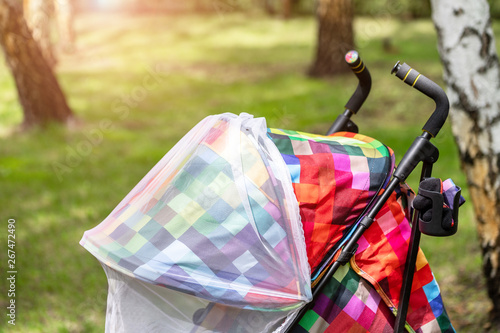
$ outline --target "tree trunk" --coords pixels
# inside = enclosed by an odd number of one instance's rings
[[[438,35],[439,50],[444,69],[444,74],[451,106],[451,120],[453,132],[458,145],[463,168],[467,175],[471,198],[474,206],[477,219],[477,228],[483,255],[483,270],[487,283],[488,293],[493,303],[491,315],[492,324],[500,328],[500,135],[500,68],[492,29],[487,0],[432,0],[433,19]]]
[[[292,11],[292,0],[282,0],[282,15],[284,19],[288,19],[291,17]]]
[[[24,17],[28,25],[32,32],[33,37],[38,43],[41,49],[42,53],[50,67],[54,67],[57,61],[55,55],[51,39],[50,15],[52,11],[52,0],[24,0]],[[54,2],[61,1],[58,0]]]
[[[260,0],[262,5],[264,9],[268,15],[274,15],[276,14],[276,10],[274,5],[274,0]]]
[[[408,2],[408,8],[410,15],[412,19],[416,19],[420,18],[429,17],[430,11],[430,2],[427,0],[413,0]]]
[[[309,74],[314,77],[326,77],[349,71],[349,67],[345,64],[344,59],[345,53],[354,48],[353,31],[353,8],[351,0],[319,0],[317,7],[317,18],[319,23],[317,47],[315,60],[310,69]]]
[[[62,50],[66,52],[74,52],[75,36],[73,24],[74,18],[74,13],[72,0],[54,0],[55,12],[57,17],[59,37],[59,40]]]
[[[14,77],[18,92],[19,99],[24,111],[23,127],[29,127],[36,124],[44,124],[50,121],[67,122],[72,118],[72,113],[67,104],[63,93],[54,74],[42,55],[39,45],[33,38],[29,29],[23,17],[19,3],[15,0],[0,0],[0,44],[5,54],[6,61]]]

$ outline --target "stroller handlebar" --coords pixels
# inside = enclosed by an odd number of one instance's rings
[[[428,133],[433,137],[437,136],[438,133],[444,124],[449,112],[449,101],[446,94],[441,87],[405,63],[401,64],[399,61],[393,68],[391,73],[393,73],[407,84],[413,87],[434,100],[436,104],[436,109],[423,127],[422,130]]]
[[[359,81],[357,88],[345,106],[345,108],[356,114],[368,96],[370,92],[372,82],[370,74],[364,63],[359,56],[358,51],[351,50],[345,55],[345,59],[347,63],[351,68],[354,73],[357,77]]]

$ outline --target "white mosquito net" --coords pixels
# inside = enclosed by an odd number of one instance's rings
[[[224,114],[205,118],[171,149],[167,154],[137,185],[101,224],[85,233],[80,243],[102,263],[107,275],[109,286],[106,332],[279,332],[304,304],[311,300],[310,273],[297,201],[293,191],[290,174],[278,150],[268,136],[265,120],[247,115]]]

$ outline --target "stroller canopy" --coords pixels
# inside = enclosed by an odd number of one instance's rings
[[[257,119],[245,114],[238,117],[230,114],[207,117],[192,130],[152,169],[100,225],[85,233],[80,243],[105,265],[110,280],[120,280],[122,285],[130,284],[132,279],[167,288],[202,299],[191,312],[208,305],[207,301],[239,309],[274,312],[273,316],[281,320],[294,310],[311,300],[310,274],[298,206],[290,180],[290,174],[278,150],[268,136],[264,119]],[[119,298],[120,303],[126,302],[122,294]],[[192,315],[186,321],[193,322]]]

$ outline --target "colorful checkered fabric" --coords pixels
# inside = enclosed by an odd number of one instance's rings
[[[374,222],[358,242],[359,246],[356,254],[351,261],[352,268],[374,286],[389,307],[395,310],[398,306],[411,229],[400,200],[407,201],[405,191],[397,191],[392,194],[377,216]],[[455,332],[444,307],[439,288],[423,252],[419,249],[406,322],[417,332]]]
[[[85,233],[81,244],[102,262],[117,271],[138,279],[177,290],[212,301],[243,308],[289,308],[298,307],[310,299],[310,276],[296,201],[290,183],[288,172],[279,152],[268,137],[264,120],[245,115],[238,117],[227,114],[208,118],[194,129],[170,151],[101,224]]]
[[[332,278],[325,286],[321,293],[317,298],[312,309],[308,310],[297,326],[292,329],[291,333],[356,332],[392,333],[394,325],[395,317],[374,288],[357,274],[348,263],[338,269]]]
[[[338,133],[334,136],[322,136],[287,130],[269,129],[269,135],[280,151],[290,171],[295,194],[299,203],[301,219],[303,226],[309,262],[312,272],[316,269],[330,249],[340,240],[344,231],[356,221],[372,198],[385,183],[392,169],[393,160],[389,150],[381,143],[371,138],[362,135],[351,133]]]
[[[326,267],[317,265],[320,261],[318,256],[325,255],[345,235],[348,228],[356,221],[368,202],[380,185],[385,183],[393,166],[392,152],[374,140],[358,134],[346,133],[337,133],[331,137],[327,137],[280,130],[269,130],[271,137],[278,147],[290,170],[305,231],[306,243],[310,263],[313,269],[319,267],[318,276]],[[380,212],[372,225],[358,242],[359,246],[357,253],[351,262],[353,268],[362,278],[357,285],[351,278],[355,290],[376,290],[383,301],[386,310],[382,316],[355,317],[365,324],[353,323],[354,316],[350,317],[336,307],[328,307],[329,314],[318,308],[318,305],[306,315],[314,319],[306,320],[309,324],[301,323],[302,331],[319,332],[323,331],[342,332],[353,329],[357,332],[371,331],[378,332],[390,331],[394,316],[381,327],[373,328],[368,323],[372,318],[376,325],[384,318],[386,313],[396,312],[410,235],[410,227],[407,217],[410,213],[413,192],[405,186],[392,195]],[[438,286],[423,253],[419,252],[412,293],[410,301],[407,321],[416,332],[454,332],[444,308]],[[366,157],[365,161],[357,153],[355,161],[350,163],[352,175],[370,163],[377,165],[373,170],[380,170],[376,176],[367,180],[362,191],[357,188],[349,171],[342,168],[342,160],[350,160],[355,148],[345,148],[345,146],[367,146],[381,153],[369,156],[370,150],[362,150]],[[351,206],[345,204],[347,196],[351,196]],[[333,279],[339,281],[343,278],[342,273]],[[339,151],[345,151],[347,156],[338,156]],[[319,234],[319,230],[325,232],[322,239]],[[326,175],[333,179],[328,182]],[[350,295],[343,297],[349,300]]]

